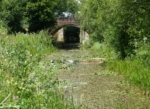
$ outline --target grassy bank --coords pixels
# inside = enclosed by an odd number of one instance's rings
[[[125,77],[130,83],[140,87],[142,89],[146,91],[147,92],[149,92],[146,94],[149,94],[150,88],[150,66],[149,68],[150,62],[150,57],[149,52],[150,48],[149,43],[147,43],[143,44],[142,42],[137,46],[139,46],[135,51],[136,55],[130,56],[128,57],[124,60],[120,60],[110,61],[109,64],[109,68],[112,70],[114,70],[120,74],[124,75]]]
[[[46,56],[44,55],[49,55],[56,50],[51,43],[51,39],[47,32],[42,31],[38,34],[22,34],[20,33],[15,35],[7,36],[5,35],[1,36],[0,41],[0,95],[0,108],[6,109],[10,108],[11,109],[58,109],[75,108],[74,105],[69,105],[65,104],[62,98],[57,92],[55,86],[56,81],[54,77],[56,69],[57,69],[55,65],[48,60],[46,60],[42,61],[42,58]]]
[[[113,61],[109,62],[109,69],[113,70],[124,76],[126,79],[127,80],[132,84],[139,86],[141,89],[145,89],[144,90],[149,92],[150,90],[150,69],[148,65],[145,65],[143,61],[137,59],[131,60],[127,59],[125,60]]]
[[[149,94],[150,88],[150,66],[149,68],[150,62],[150,56],[149,49],[150,51],[149,43],[143,45],[143,42],[140,46],[140,43],[138,49],[136,49],[136,55],[134,55],[126,57],[126,59],[122,60],[116,58],[118,57],[117,55],[111,48],[110,46],[109,48],[105,45],[107,44],[94,43],[92,47],[92,51],[96,53],[94,54],[99,54],[99,56],[104,57],[108,60],[108,65],[107,63],[108,69],[109,69],[118,73],[119,74],[124,76],[126,80],[132,84],[137,86],[141,88],[141,89],[147,91],[145,92],[149,92],[146,94]]]

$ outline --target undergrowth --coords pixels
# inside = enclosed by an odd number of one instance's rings
[[[56,69],[56,65],[48,60],[46,60],[42,61],[42,58],[46,55],[48,55],[56,50],[51,43],[51,39],[47,32],[43,31],[42,31],[38,34],[25,34],[19,33],[14,36],[15,35],[6,36],[5,34],[5,37],[1,37],[0,42],[0,96],[0,108],[5,109],[59,109],[74,109],[75,107],[73,104],[69,105],[64,102],[62,97],[57,93],[57,89],[55,87],[57,82],[54,77]]]
[[[145,90],[149,90],[150,92],[150,68],[148,66],[144,66],[143,62],[142,62],[139,60],[127,60],[123,61],[122,60],[118,61],[114,61],[109,63],[109,68],[112,70],[114,70],[120,74],[124,75],[126,79],[130,81],[133,84],[137,85],[143,89]]]
[[[138,45],[141,46],[137,49],[136,50],[136,55],[135,55],[128,57],[124,60],[116,60],[110,61],[108,65],[109,65],[109,69],[114,70],[120,74],[124,75],[126,79],[130,81],[130,83],[138,86],[142,89],[146,91],[147,93],[148,94],[149,94],[150,88],[150,66],[149,68],[150,62],[150,58],[149,51],[150,47],[148,42],[147,44]]]

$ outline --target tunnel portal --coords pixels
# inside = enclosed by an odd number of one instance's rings
[[[80,32],[80,28],[72,26],[67,26],[65,27],[64,28],[64,43],[68,44],[69,43],[80,43],[80,35],[79,37]]]
[[[59,27],[53,36],[54,36],[53,39],[53,45],[59,48],[68,48],[66,47],[72,48],[70,47],[74,48],[78,48],[80,44],[85,44],[85,42],[89,40],[89,36],[87,32],[82,30],[80,29],[82,28],[72,25],[62,25],[64,26]]]

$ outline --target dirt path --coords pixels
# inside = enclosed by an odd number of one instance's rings
[[[149,109],[150,107],[150,101],[148,96],[144,95],[142,91],[136,87],[129,85],[123,78],[123,77],[118,75],[114,72],[107,70],[105,67],[106,64],[105,59],[99,57],[95,55],[90,51],[74,50],[67,50],[69,51],[61,50],[63,51],[56,52],[50,56],[48,57],[52,61],[57,62],[59,65],[59,69],[58,74],[57,76],[60,82],[59,83],[58,87],[60,91],[64,96],[65,101],[69,101],[73,100],[74,104],[77,105],[84,106],[81,108],[85,109],[84,105],[85,106],[86,106],[90,109]]]

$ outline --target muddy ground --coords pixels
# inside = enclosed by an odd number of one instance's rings
[[[145,95],[145,93],[135,86],[130,85],[122,76],[117,74],[116,72],[110,71],[106,68],[107,64],[107,60],[99,56],[92,52],[94,51],[81,50],[77,49],[75,50],[61,50],[54,53],[47,58],[51,60],[52,61],[57,62],[58,65],[59,63],[59,69],[57,73],[57,77],[59,81],[58,88],[61,93],[64,97],[65,101],[69,102],[73,101],[74,104],[80,106],[84,109],[86,108],[91,109],[150,109],[150,101],[149,97]]]

